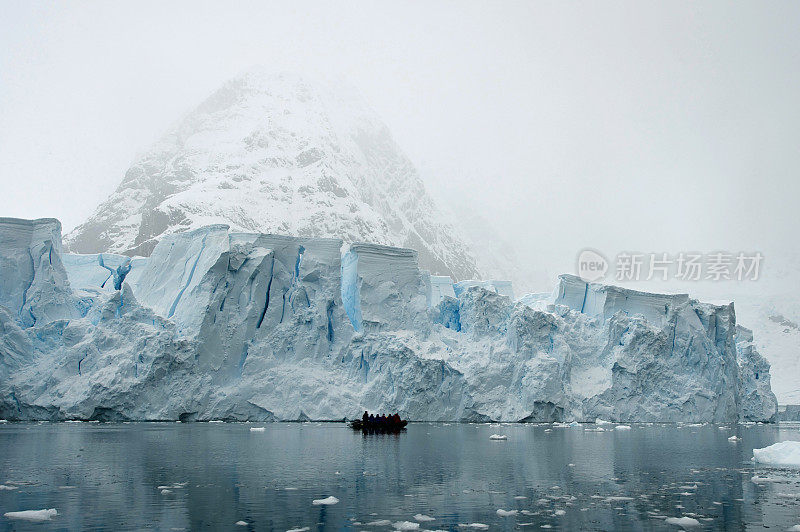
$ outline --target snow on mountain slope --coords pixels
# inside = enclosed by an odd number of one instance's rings
[[[310,81],[288,74],[269,74],[258,68],[228,82],[186,116],[130,168],[117,189],[88,220],[65,237],[66,249],[79,253],[113,253],[148,256],[162,236],[214,224],[227,224],[233,230],[313,237],[334,237],[349,242],[364,241],[416,249],[421,267],[459,279],[479,277],[473,254],[427,193],[414,166],[398,148],[389,131],[353,90],[330,82]]]

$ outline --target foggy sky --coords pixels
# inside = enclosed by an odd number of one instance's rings
[[[66,231],[83,221],[116,187],[133,159],[182,115],[229,78],[255,64],[302,73],[333,73],[355,84],[388,125],[399,144],[417,166],[433,196],[458,211],[480,213],[513,245],[525,263],[551,274],[572,270],[576,252],[587,246],[612,254],[619,250],[664,251],[760,250],[773,263],[790,261],[800,253],[798,202],[800,187],[800,3],[794,2],[351,2],[292,3],[134,2],[2,2],[0,31],[0,216],[60,218]]]

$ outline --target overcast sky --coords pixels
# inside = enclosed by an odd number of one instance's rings
[[[578,249],[588,246],[605,251],[759,250],[777,263],[799,252],[800,136],[800,2],[357,2],[283,3],[245,2],[1,2],[0,42],[0,216],[58,217],[67,230],[84,220],[117,185],[131,161],[181,115],[232,76],[255,64],[303,73],[332,73],[349,79],[380,114],[419,169],[434,197],[482,214],[513,244],[524,261],[552,273],[571,269]]]

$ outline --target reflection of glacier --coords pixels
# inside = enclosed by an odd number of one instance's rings
[[[59,221],[50,219],[31,221],[0,218],[0,416],[11,419],[93,418],[98,419],[339,419],[366,410],[398,411],[415,420],[586,420],[598,417],[623,421],[699,421],[770,420],[777,406],[769,384],[769,364],[753,349],[751,331],[736,326],[733,306],[704,305],[684,295],[649,294],[584,282],[572,276],[562,276],[553,295],[528,295],[514,302],[510,282],[452,282],[419,269],[416,251],[358,242],[342,252],[341,240],[230,232],[225,224],[164,236],[147,260],[113,255],[62,255]]]

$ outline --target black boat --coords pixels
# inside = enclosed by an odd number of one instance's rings
[[[362,420],[359,419],[351,421],[349,425],[353,430],[359,430],[364,432],[385,433],[394,433],[404,431],[408,422],[407,420],[402,420],[399,422],[388,422],[384,423],[370,422],[364,423]]]

